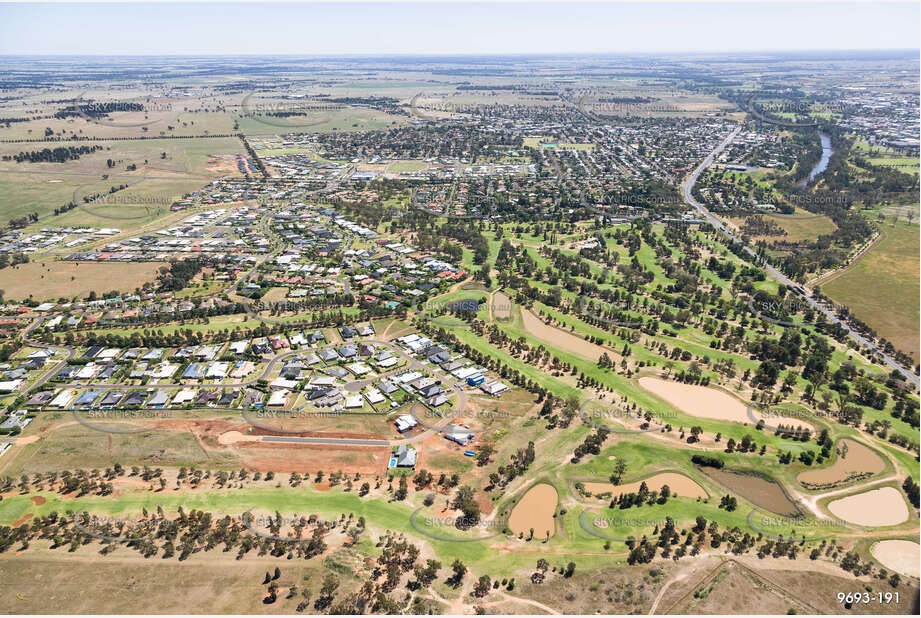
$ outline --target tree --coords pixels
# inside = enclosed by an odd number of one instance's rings
[[[477,597],[482,597],[486,595],[489,591],[491,585],[491,581],[489,576],[484,574],[478,580],[473,589],[473,595]]]
[[[614,472],[609,478],[612,484],[617,485],[621,483],[623,475],[625,474],[627,467],[625,460],[622,458],[618,458],[614,465]]]
[[[453,574],[451,578],[447,581],[455,588],[459,586],[467,572],[467,568],[459,559],[455,559],[451,566]]]

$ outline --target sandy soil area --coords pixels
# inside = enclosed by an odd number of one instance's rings
[[[509,528],[516,534],[522,533],[527,537],[530,533],[530,529],[534,528],[534,538],[543,539],[554,534],[554,520],[553,516],[558,500],[557,491],[551,486],[543,483],[534,486],[526,493],[514,508],[509,518]]]
[[[828,504],[828,509],[832,514],[849,522],[864,526],[887,526],[899,524],[907,520],[909,516],[908,508],[899,491],[892,487],[883,487],[835,500]]]
[[[547,325],[531,312],[525,309],[521,309],[523,324],[525,330],[540,339],[560,350],[574,354],[596,362],[606,350],[600,346],[591,343],[578,336],[558,328]],[[613,353],[608,353],[609,357],[614,357]]]
[[[638,491],[641,483],[645,481],[647,488],[651,491],[660,491],[663,485],[668,485],[673,495],[677,494],[679,497],[698,498],[704,499],[708,497],[706,491],[697,483],[685,475],[671,472],[657,474],[644,480],[616,486],[610,483],[602,483],[590,482],[584,484],[587,490],[594,494],[609,492],[614,496],[624,493],[634,493]]]
[[[921,561],[921,546],[916,542],[905,540],[884,540],[874,544],[870,549],[872,555],[887,568],[915,578],[921,577],[921,569],[919,565]]]
[[[660,397],[677,408],[690,415],[709,419],[747,423],[754,423],[748,413],[748,406],[740,400],[729,394],[715,388],[700,386],[649,376],[645,376],[638,379],[639,385],[644,389]],[[779,425],[811,427],[800,419],[789,418],[773,415],[765,420],[768,425],[775,426]],[[758,411],[753,411],[756,419],[762,418]]]
[[[218,444],[225,445],[235,444],[240,442],[257,441],[261,440],[262,436],[254,435],[245,435],[238,431],[229,431],[222,434],[218,437]]]
[[[496,292],[492,298],[492,312],[495,319],[509,319],[511,315],[511,309],[512,305],[511,301],[507,296],[500,292]]]
[[[869,448],[855,441],[844,439],[837,444],[838,455],[833,465],[823,468],[804,471],[796,479],[805,484],[824,484],[840,482],[855,474],[863,473],[880,474],[885,468],[885,462],[874,452]]]

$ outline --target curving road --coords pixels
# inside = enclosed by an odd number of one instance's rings
[[[731,240],[742,245],[745,252],[755,259],[756,263],[778,281],[794,290],[800,286],[776,268],[761,259],[756,252],[731,232],[699,202],[693,197],[692,190],[702,172],[713,163],[714,159],[726,148],[741,130],[739,126],[723,140],[686,179],[681,186],[684,201],[695,208],[711,225]],[[840,325],[855,341],[871,350],[888,365],[896,370],[917,387],[921,386],[921,380],[909,370],[904,368],[875,344],[854,330],[845,322],[841,320],[824,306],[815,301],[810,295],[800,294],[815,310],[824,314],[829,321]]]

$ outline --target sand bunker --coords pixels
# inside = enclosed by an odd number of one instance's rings
[[[885,468],[885,463],[874,451],[860,443],[852,440],[843,439],[837,443],[838,454],[833,465],[823,468],[809,470],[798,475],[797,480],[806,485],[826,486],[846,481],[852,477],[858,476],[880,474]]]
[[[657,474],[645,480],[621,485],[614,485],[610,483],[602,483],[594,482],[584,483],[586,490],[594,494],[609,492],[615,497],[620,494],[635,493],[639,490],[640,484],[645,481],[647,488],[651,491],[660,491],[663,485],[668,485],[672,494],[681,497],[706,499],[708,495],[700,485],[685,475],[671,472]]]
[[[547,484],[538,484],[531,488],[516,505],[512,511],[508,521],[509,527],[515,534],[523,534],[528,537],[533,527],[534,533],[534,538],[541,539],[554,535],[554,520],[553,515],[557,505],[558,498],[556,489]]]
[[[872,556],[887,568],[915,578],[921,577],[921,569],[918,564],[921,560],[921,546],[916,542],[905,540],[885,540],[873,544],[870,549]]]
[[[729,490],[731,494],[737,494],[756,506],[784,516],[796,516],[799,512],[796,506],[788,497],[780,484],[775,481],[751,474],[727,470],[721,470],[705,468],[704,473]]]
[[[574,354],[596,362],[606,350],[602,347],[585,340],[580,337],[561,329],[547,325],[529,310],[521,309],[524,330],[552,346],[560,350]],[[614,356],[609,351],[608,356]]]
[[[251,436],[245,435],[238,431],[231,431],[221,434],[218,438],[218,443],[222,445],[228,445],[241,442],[260,441],[262,436]]]
[[[715,388],[682,383],[644,375],[637,382],[644,389],[660,397],[683,412],[696,417],[726,421],[731,421],[755,424],[749,414],[747,405],[729,394]],[[773,415],[765,422],[772,427],[779,424],[806,427],[811,427],[801,419]],[[762,415],[758,411],[754,411],[754,419],[761,419]]]
[[[898,524],[908,520],[909,512],[905,502],[898,490],[892,487],[884,487],[832,501],[828,505],[828,510],[837,517],[849,522],[864,526],[889,526]]]
[[[42,496],[31,496],[30,499],[33,505],[40,506],[45,504],[46,503],[46,499]]]

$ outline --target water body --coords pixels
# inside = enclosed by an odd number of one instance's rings
[[[807,179],[800,181],[796,186],[804,187],[827,169],[830,159],[834,152],[831,146],[830,137],[820,132],[819,135],[822,149],[822,153],[820,159],[810,172]]]

